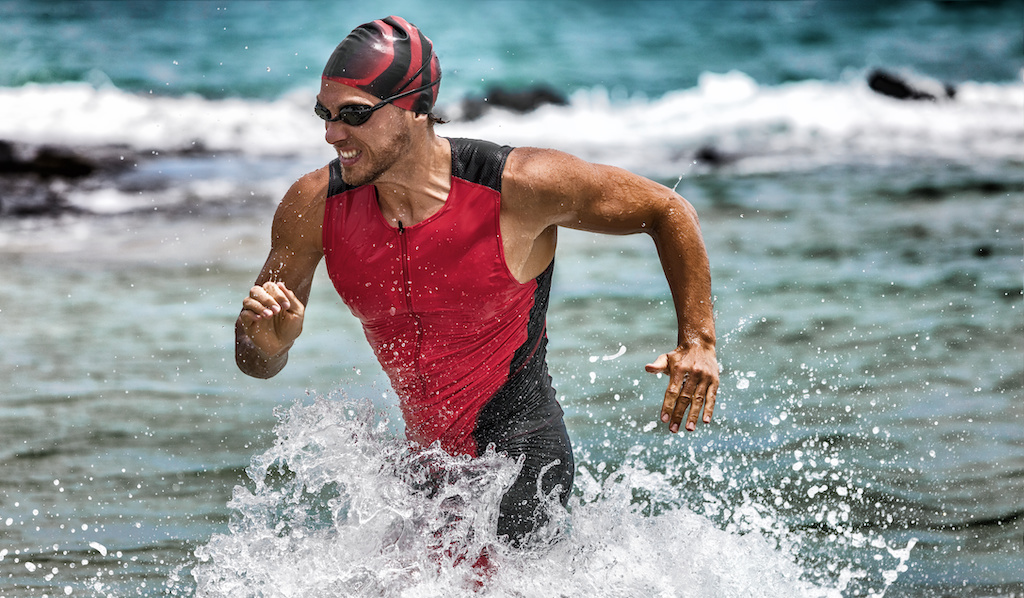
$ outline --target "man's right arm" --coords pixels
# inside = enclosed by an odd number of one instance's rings
[[[274,216],[270,254],[248,295],[243,301],[243,306],[235,325],[235,349],[236,363],[241,371],[253,377],[268,378],[277,374],[287,363],[288,351],[301,332],[305,306],[308,301],[314,272],[323,254],[321,235],[328,174],[326,167],[303,177],[289,189]]]

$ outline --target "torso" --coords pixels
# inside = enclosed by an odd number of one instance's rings
[[[522,149],[516,148],[510,152],[503,175],[500,226],[504,258],[511,275],[520,282],[526,282],[535,278],[543,272],[554,257],[557,239],[556,227],[536,222],[534,206],[517,201],[518,182],[515,177],[515,167]],[[330,176],[330,166],[326,166],[305,176],[299,183],[305,195],[305,199],[293,209],[298,221],[289,223],[300,228],[294,236],[310,246],[305,250],[323,256],[321,233]],[[427,219],[442,208],[446,198],[426,197],[408,209],[398,210],[384,202],[380,203],[381,214],[391,226],[397,228],[397,222],[402,220],[405,225],[412,225]]]
[[[443,206],[415,225],[393,227],[384,214],[375,186],[351,188],[343,184],[337,164],[332,165],[323,221],[323,249],[331,279],[342,298],[363,324],[365,334],[400,397],[409,437],[426,445],[438,440],[451,452],[477,454],[480,414],[511,407],[528,411],[542,406],[550,411],[555,397],[546,371],[544,327],[551,259],[534,278],[521,282],[509,266],[501,187],[504,164],[510,148],[452,139],[453,167],[450,192]],[[536,390],[497,408],[492,402],[510,382],[524,377],[539,378]]]

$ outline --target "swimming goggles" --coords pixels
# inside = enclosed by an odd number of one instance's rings
[[[402,93],[386,98],[374,106],[354,104],[341,107],[336,115],[332,117],[329,109],[317,100],[314,111],[317,116],[327,122],[342,122],[351,126],[358,126],[366,123],[375,111],[392,102],[401,98],[429,89],[440,82],[440,78],[430,83]]]

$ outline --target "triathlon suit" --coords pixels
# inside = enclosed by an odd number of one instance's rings
[[[474,140],[450,139],[452,154],[451,191],[442,209],[417,225],[393,227],[382,217],[374,185],[350,186],[343,182],[339,160],[331,162],[322,242],[328,271],[336,290],[362,324],[366,336],[400,400],[408,438],[423,447],[437,443],[449,453],[479,456],[491,445],[515,459],[525,454],[525,462],[518,478],[502,499],[497,532],[517,543],[537,524],[538,486],[545,497],[559,484],[562,505],[567,502],[575,472],[570,444],[546,364],[546,314],[554,262],[535,279],[520,284],[510,272],[505,261],[499,222],[502,172],[511,148]]]

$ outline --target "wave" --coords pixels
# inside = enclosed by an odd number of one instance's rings
[[[602,88],[581,89],[561,103],[545,104],[527,114],[492,106],[477,118],[467,113],[468,100],[438,107],[453,120],[437,129],[444,136],[486,139],[515,146],[539,146],[564,150],[594,162],[616,165],[671,185],[685,178],[707,174],[781,174],[839,167],[855,174],[862,167],[920,173],[929,182],[914,188],[938,196],[981,181],[994,189],[1019,190],[1024,140],[1024,80],[1007,83],[961,83],[952,99],[901,100],[873,91],[866,77],[854,74],[839,82],[805,81],[765,87],[742,72],[701,75],[696,86],[652,98],[622,94]],[[131,94],[109,85],[64,83],[0,88],[0,172],[23,172],[5,177],[6,193],[0,199],[0,215],[104,214],[221,215],[274,205],[296,176],[322,166],[335,156],[323,139],[323,125],[312,113],[313,90],[292,92],[273,101]],[[880,182],[888,178],[877,169],[872,176]]]
[[[602,88],[581,89],[569,97],[566,105],[547,105],[525,115],[495,108],[473,121],[459,119],[460,104],[440,105],[440,110],[456,118],[438,130],[443,135],[484,138],[507,144],[555,147],[591,160],[618,165],[650,176],[677,177],[703,168],[727,165],[742,171],[767,172],[850,162],[884,162],[925,159],[971,165],[995,162],[1019,164],[1024,146],[1024,79],[1006,83],[961,83],[954,98],[929,101],[901,100],[872,91],[862,73],[834,82],[811,80],[771,86],[760,85],[745,73],[735,71],[723,74],[703,73],[694,88],[678,90],[656,98],[625,95]],[[330,159],[331,151],[322,140],[322,123],[312,115],[313,90],[294,92],[273,101],[139,95],[108,86],[66,83],[0,88],[0,139],[27,143],[81,146],[123,146],[139,152],[197,152]]]
[[[498,502],[517,472],[519,465],[491,452],[475,460],[447,456],[437,449],[411,450],[367,404],[336,397],[319,397],[311,404],[298,403],[280,411],[275,445],[251,461],[249,485],[236,487],[230,506],[234,511],[229,533],[217,534],[196,551],[196,562],[181,567],[168,583],[176,592],[194,580],[197,596],[269,595],[404,596],[475,595],[482,587],[492,596],[547,596],[554,587],[563,595],[642,596],[840,596],[870,574],[836,556],[818,570],[801,563],[801,538],[789,532],[769,510],[753,504],[724,505],[738,514],[726,530],[682,504],[671,479],[642,465],[639,446],[623,464],[593,473],[581,466],[577,491],[567,512],[554,498],[548,503],[549,523],[526,549],[511,550],[494,534]],[[892,569],[881,572],[864,595],[881,595],[905,568],[913,543],[894,549],[880,539],[859,538],[850,542],[869,545]]]

